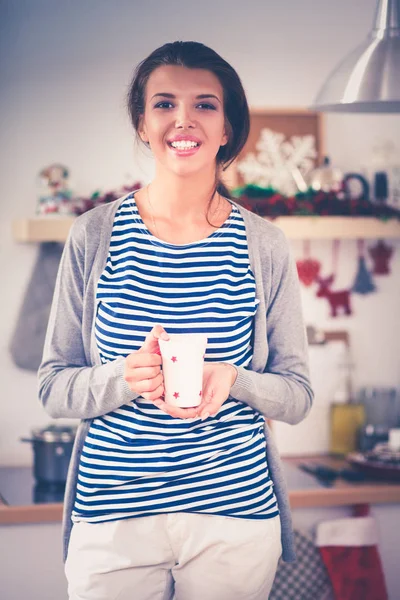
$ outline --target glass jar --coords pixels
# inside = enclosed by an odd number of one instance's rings
[[[345,455],[356,450],[358,446],[359,432],[365,421],[365,409],[363,404],[359,403],[331,403],[331,428],[330,451],[332,454]]]

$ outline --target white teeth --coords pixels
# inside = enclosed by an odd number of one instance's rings
[[[172,143],[171,141],[171,146],[178,149],[186,149],[196,147],[198,146],[198,143],[191,141],[173,141]]]

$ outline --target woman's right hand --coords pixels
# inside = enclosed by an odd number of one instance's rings
[[[124,373],[124,378],[131,390],[148,400],[155,401],[162,398],[164,391],[164,380],[161,368],[162,363],[158,340],[161,338],[168,341],[169,336],[161,325],[156,325],[147,336],[142,347],[139,350],[128,355],[125,360]]]

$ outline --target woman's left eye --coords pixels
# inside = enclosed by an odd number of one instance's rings
[[[155,109],[159,108],[162,109],[167,109],[174,106],[173,105],[172,103],[168,101],[161,101],[154,106]],[[202,110],[216,110],[215,106],[209,103],[201,103],[196,105],[196,107],[201,109]]]
[[[216,110],[216,107],[214,105],[207,103],[200,103],[202,104],[198,104],[197,107],[202,107],[208,110]]]

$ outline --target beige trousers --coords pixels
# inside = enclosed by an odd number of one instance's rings
[[[281,549],[279,516],[264,520],[243,519],[212,515],[184,513],[180,512],[94,524],[82,522],[73,525],[65,571],[68,581],[69,600],[186,600],[267,600],[274,578]]]

